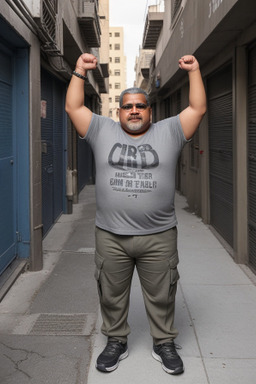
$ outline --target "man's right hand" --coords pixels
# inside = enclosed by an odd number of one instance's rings
[[[88,70],[92,70],[96,68],[97,66],[97,58],[93,55],[88,53],[84,53],[78,58],[75,71],[78,72],[84,76],[86,76],[87,69]]]

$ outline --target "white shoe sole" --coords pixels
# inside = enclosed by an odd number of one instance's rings
[[[154,351],[153,349],[152,354],[153,358],[161,363],[162,365],[163,370],[169,374],[176,375],[176,374],[180,374],[184,372],[184,368],[180,368],[176,370],[172,370],[166,367],[163,363],[161,356],[157,355]]]
[[[129,353],[128,352],[128,348],[124,353],[120,355],[118,360],[116,364],[114,366],[103,369],[102,369],[96,365],[96,367],[99,371],[104,372],[111,372],[115,370],[119,366],[119,362],[124,359],[128,357]]]

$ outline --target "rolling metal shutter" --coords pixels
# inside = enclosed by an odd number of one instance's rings
[[[249,51],[248,64],[249,62],[248,81],[248,229],[249,237],[248,235],[249,245],[249,263],[252,268],[256,271],[256,46]]]
[[[208,100],[209,122],[209,155],[210,187],[210,223],[220,234],[231,247],[233,247],[233,166],[232,113],[232,65],[228,65],[227,67],[211,76],[208,80],[207,86]]]
[[[16,160],[15,156],[14,143],[15,142],[13,126],[13,117],[12,113],[13,107],[13,86],[12,63],[12,56],[0,49],[0,231],[1,235],[0,248],[0,275],[16,256],[16,221],[15,194],[16,187],[15,184],[15,166]]]
[[[94,179],[93,168],[94,164],[92,151],[89,145],[86,141],[79,138],[78,143],[78,192],[82,192],[81,191],[85,186],[86,185],[94,183]]]
[[[41,91],[42,109],[41,128],[42,150],[42,207],[43,229],[43,235],[45,235],[63,211],[64,181],[64,125],[64,85],[44,70],[42,70],[41,81]]]

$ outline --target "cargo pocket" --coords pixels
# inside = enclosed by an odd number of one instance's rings
[[[99,296],[101,299],[102,295],[102,289],[101,280],[101,276],[104,260],[96,251],[94,260],[95,262],[95,271],[94,276],[96,280],[98,289]]]
[[[176,292],[177,288],[177,283],[180,277],[177,266],[179,261],[178,254],[178,252],[176,252],[170,259],[169,263],[170,269],[170,291],[169,293],[171,297],[171,301],[174,301],[175,299]]]
[[[178,271],[177,267],[173,268],[172,268],[170,272],[170,284],[173,285],[178,282],[180,276]]]

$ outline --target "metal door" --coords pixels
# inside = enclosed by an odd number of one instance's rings
[[[232,65],[230,64],[210,77],[207,83],[209,122],[209,152],[210,192],[210,220],[211,224],[221,235],[229,245],[233,247],[233,149],[232,95]]]
[[[248,75],[249,73],[248,80],[248,229],[249,237],[248,235],[249,243],[249,263],[252,268],[256,271],[256,46],[249,50],[248,60],[249,66]]]
[[[8,53],[0,47],[0,237],[0,275],[16,256],[16,235],[15,182],[15,157],[14,144],[15,140],[13,128],[12,114],[13,106],[13,88],[12,59],[12,55]]]
[[[42,207],[43,229],[43,235],[45,235],[63,211],[64,179],[64,131],[64,84],[56,79],[47,72],[42,69],[41,82],[41,129],[42,151]]]

